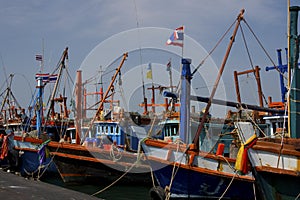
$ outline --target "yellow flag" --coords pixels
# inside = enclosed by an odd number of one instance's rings
[[[152,65],[153,64],[149,63],[147,69],[146,78],[148,79],[152,79]]]

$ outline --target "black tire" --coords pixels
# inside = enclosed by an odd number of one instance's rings
[[[154,186],[156,187],[152,187],[149,192],[151,200],[165,200],[166,196],[165,192],[163,188],[159,186]]]

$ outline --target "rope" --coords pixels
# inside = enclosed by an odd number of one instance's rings
[[[51,158],[51,160],[49,162],[46,166],[42,165],[39,166],[40,169],[40,166],[44,166],[45,169],[41,174],[40,176],[39,173],[37,179],[39,180],[44,174],[47,170],[51,163],[53,162],[55,156],[54,154]],[[57,147],[55,152],[58,152],[59,148],[61,147],[59,146]]]
[[[149,130],[147,134],[147,137],[150,137],[153,130],[153,128],[155,124],[157,118],[158,118],[157,114],[155,114],[152,122]]]
[[[180,163],[181,163],[184,156],[184,155],[188,149],[189,147],[183,152],[183,154],[181,158],[177,169],[176,170],[175,172],[176,162],[174,159],[174,163],[172,171],[172,175],[171,177],[169,186],[166,186],[165,188],[166,196],[165,200],[169,200],[171,196],[171,189],[173,181],[179,169],[180,165]],[[176,152],[178,153],[179,151],[180,143],[184,143],[180,140],[175,141],[177,144],[177,148]]]
[[[142,145],[141,147],[142,142],[143,142],[149,138],[146,138],[148,137],[144,138],[139,141],[137,153],[137,162],[136,160],[137,164],[140,160],[142,156],[142,149],[141,151]],[[155,183],[154,178],[153,171],[150,164],[148,164],[150,171],[152,181],[153,187],[155,187]]]
[[[252,70],[254,71],[254,68],[253,63],[251,58],[250,53],[246,40],[243,29],[240,23],[239,27],[240,25],[240,28],[242,35],[243,40],[247,53],[249,60]],[[253,74],[255,73],[253,71]]]
[[[236,173],[236,169],[232,167],[232,166],[227,159],[227,158],[222,155],[218,155],[218,156],[223,158],[226,162],[228,165],[233,171],[234,172]]]
[[[300,91],[300,89],[298,88],[290,88],[290,90]]]
[[[152,181],[153,187],[155,187],[155,182],[154,178],[153,171],[150,165],[149,165],[151,177]]]
[[[222,41],[224,38],[228,33],[235,23],[237,21],[235,20],[231,25],[225,32],[216,44],[210,51],[206,56],[200,63],[193,72],[192,75],[193,76],[199,68],[203,65],[205,61],[214,51]]]
[[[240,25],[240,31],[241,29],[242,36],[244,43],[247,53],[251,67],[253,71],[253,73],[252,73],[256,80],[258,78],[256,77],[254,68],[253,61],[252,61],[250,53],[246,40],[243,29],[240,23],[239,27]],[[268,103],[266,99],[264,94],[262,94],[263,98],[264,98],[265,104],[269,104]]]
[[[106,187],[99,191],[91,195],[92,196],[94,196],[100,193],[101,193],[106,190],[113,186],[115,184],[125,176],[137,163],[136,161],[128,170],[117,179],[112,183]]]
[[[296,200],[298,200],[300,197],[300,192],[295,199]]]
[[[256,200],[256,195],[255,182],[253,184],[253,190],[254,196],[254,200]]]
[[[122,158],[122,154],[121,154],[119,149],[113,144],[112,143],[110,151],[110,155],[113,161],[116,162]],[[117,155],[115,156],[114,150],[115,151],[117,151]]]
[[[290,98],[290,101],[297,103],[300,103],[300,100],[298,100]]]
[[[137,165],[138,165],[139,162],[141,157],[140,157],[138,153],[137,159],[133,165],[123,174],[117,179],[109,185],[107,186],[101,190],[92,194],[91,196],[94,196],[98,194],[103,192],[104,191],[108,189],[114,185],[119,181],[130,171],[131,171],[131,169]],[[154,186],[154,179],[152,174],[151,173],[152,177],[153,184]],[[139,147],[140,149],[140,144],[141,144],[139,141]],[[152,170],[150,166],[151,171],[152,173]]]
[[[221,196],[220,196],[219,200],[221,200],[224,196],[230,187],[233,181],[237,174],[237,171],[232,178],[229,184]]]
[[[279,154],[278,153],[277,167],[278,169],[279,165],[280,159],[283,147],[284,132],[284,128],[286,123],[286,119],[284,117],[283,127],[281,137],[281,144]],[[288,104],[286,104],[285,107],[285,111],[284,116],[288,115],[287,114]],[[290,87],[287,92],[287,96],[289,97],[291,89]],[[291,82],[293,79],[293,75],[291,78]]]
[[[254,32],[244,18],[245,25],[246,24],[250,31],[251,32],[258,43],[263,50],[267,57],[268,57],[272,64],[278,72],[279,73],[286,79],[288,78],[282,73],[281,72],[278,67],[277,67],[275,63],[267,52],[265,48],[264,48],[262,44],[258,38],[255,34]]]
[[[252,124],[262,133],[265,138],[266,136],[266,134],[264,132],[259,126],[248,113],[247,111],[246,113],[246,117],[251,120]],[[240,109],[243,110],[242,106]]]

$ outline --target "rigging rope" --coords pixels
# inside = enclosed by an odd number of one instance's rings
[[[199,68],[203,65],[207,58],[211,55],[221,42],[233,26],[235,24],[236,20],[231,24],[231,25],[225,32],[216,44],[210,51],[206,57],[204,57],[204,58],[192,73],[191,77],[192,76],[193,76]]]
[[[243,20],[245,24],[246,24],[250,31],[253,35],[256,40],[266,55],[271,62],[272,64],[278,72],[279,73],[287,80],[287,78],[279,69],[276,65],[275,63],[267,52],[266,50],[258,38],[255,34],[254,32],[249,25],[245,19]]]
[[[253,61],[252,61],[249,49],[247,43],[244,33],[243,29],[240,23],[240,28],[242,35],[243,40],[247,53],[251,67],[253,71],[252,75],[253,74],[255,78],[256,79],[260,77],[256,77],[255,71],[254,68]],[[262,91],[262,95],[264,99],[266,106],[268,103],[268,102],[265,97],[264,93]]]

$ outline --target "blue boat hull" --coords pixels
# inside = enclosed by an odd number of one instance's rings
[[[39,156],[37,152],[25,151],[24,152],[20,158],[21,163],[20,166],[20,172],[22,176],[41,176],[43,173],[43,176],[58,174],[58,172],[54,163],[50,157],[46,158],[42,163],[40,166]]]
[[[253,182],[242,181],[237,179],[233,180],[230,178],[202,172],[183,168],[179,168],[174,178],[171,186],[171,190],[172,197],[185,198],[202,198],[200,199],[218,198],[222,196],[225,192],[223,199],[237,199],[250,200],[254,199]],[[152,168],[159,169],[153,172],[160,186],[163,188],[169,187],[173,169],[173,165],[163,165],[159,162],[151,161]],[[175,171],[177,170],[176,166]],[[231,181],[233,182],[230,184]]]

